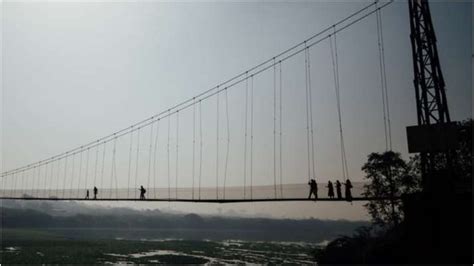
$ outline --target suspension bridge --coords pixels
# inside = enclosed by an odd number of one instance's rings
[[[299,133],[304,136],[305,150],[299,150],[305,160],[300,167],[304,167],[308,181],[314,178],[318,180],[316,155],[317,151],[313,99],[315,93],[311,67],[311,51],[325,43],[329,49],[333,84],[334,102],[336,106],[341,173],[338,184],[334,181],[334,191],[341,191],[351,180],[345,146],[344,124],[342,113],[338,45],[338,36],[360,22],[375,18],[377,28],[378,66],[379,70],[384,132],[386,150],[392,149],[389,100],[387,88],[382,21],[382,10],[393,3],[376,1],[360,9],[301,42],[221,83],[159,113],[113,133],[46,159],[3,172],[0,199],[30,200],[101,201],[165,201],[219,203],[283,201],[309,201],[308,195],[309,187],[307,182],[292,183],[292,174],[285,174],[285,131],[289,127],[284,120],[285,105],[284,84],[286,63],[296,58],[304,58],[304,87],[291,90],[304,90],[304,98],[299,105],[304,106],[303,123]],[[256,126],[263,121],[256,121],[256,113],[268,112],[268,120],[264,124],[271,128],[266,135],[259,137],[269,143],[266,154],[270,154],[271,160],[263,160],[261,151],[257,153]],[[255,95],[259,91],[255,81],[263,75],[270,75],[270,96],[266,100],[272,102],[269,110],[262,111]],[[363,182],[352,182],[352,201],[389,200],[388,198],[368,198],[363,195]],[[319,201],[347,201],[347,196],[327,197],[327,183],[318,183]],[[255,167],[268,166],[271,170],[264,174]],[[240,120],[241,127],[234,130],[230,125]],[[141,198],[140,185],[146,189],[146,197]]]

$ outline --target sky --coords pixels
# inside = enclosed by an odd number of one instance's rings
[[[4,171],[34,162],[84,144],[167,109],[177,103],[190,98],[302,41],[369,3],[365,1],[328,2],[318,1],[298,2],[154,2],[6,2],[2,5],[2,167]],[[337,35],[337,43],[343,124],[349,175],[353,181],[363,181],[364,173],[360,170],[370,152],[380,152],[385,149],[375,15],[371,16]],[[438,41],[438,50],[447,87],[447,95],[452,121],[472,117],[472,7],[469,1],[431,1],[431,10]],[[416,124],[416,116],[409,31],[408,8],[406,1],[397,1],[381,11],[382,17],[393,148],[408,160],[405,127]],[[316,177],[320,183],[342,178],[340,157],[337,113],[329,41],[324,41],[310,49]],[[303,184],[307,182],[307,160],[304,55],[300,54],[282,64],[282,181],[286,184]],[[271,203],[230,205],[159,203],[135,205],[125,203],[121,205],[143,208],[163,208],[204,213],[225,213],[294,218],[313,217],[329,219],[368,219],[361,204],[321,203]],[[227,186],[241,186],[243,182],[245,113],[245,82],[228,90],[227,103],[225,94],[219,94],[219,181],[221,185],[225,161],[227,134],[226,106],[229,114],[229,151],[227,177]],[[273,185],[273,69],[254,77],[254,155],[253,178],[254,185]],[[175,116],[171,118],[171,181],[179,168],[179,186],[190,187],[192,182],[192,152],[193,112],[189,110],[180,114],[178,139],[175,134],[176,126]],[[203,186],[215,186],[217,121],[216,96],[202,103],[204,153],[202,179]],[[155,134],[158,124],[160,129],[158,137],[157,181],[159,186],[167,186],[167,119],[154,126]],[[142,130],[139,147],[136,133],[132,150],[139,148],[139,182],[147,182],[148,151],[151,131],[149,127]],[[125,186],[127,177],[130,136],[117,141],[117,173],[120,186]],[[179,167],[175,164],[177,139],[179,146]]]

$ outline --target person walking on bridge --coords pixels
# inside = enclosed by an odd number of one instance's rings
[[[336,187],[337,199],[340,199],[338,200],[342,199],[341,186],[342,186],[339,180],[336,180]]]
[[[344,184],[345,186],[345,196],[346,200],[350,202],[352,201],[352,197],[351,190],[353,187],[349,179],[348,178]]]
[[[333,183],[330,181],[328,181],[328,185],[326,186],[328,189],[328,197],[331,199],[335,198],[334,197],[334,190]]]
[[[308,183],[308,184],[310,187],[310,191],[308,199],[310,199],[312,194],[314,194],[315,200],[318,198],[318,189],[317,184],[315,180],[316,179],[311,179]]]
[[[89,191],[87,188],[86,195],[85,199],[89,199]]]
[[[94,198],[92,199],[96,200],[97,198],[98,191],[97,187],[94,186],[93,192],[94,194]]]
[[[146,189],[142,186],[141,186],[139,190],[140,190],[140,200],[144,200],[145,198]]]

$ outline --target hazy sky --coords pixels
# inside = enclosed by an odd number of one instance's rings
[[[2,9],[2,146],[3,169],[7,170],[37,161],[91,141],[162,111],[205,90],[301,41],[369,3],[365,2],[235,2],[219,3],[197,2],[166,3],[156,2],[93,2],[87,3],[65,2],[4,2]],[[337,35],[338,47],[343,126],[350,177],[357,182],[364,179],[360,169],[369,152],[384,150],[383,126],[375,15]],[[471,25],[472,7],[469,1],[448,2],[432,1],[431,10],[437,35],[440,59],[447,86],[447,95],[452,121],[471,117],[472,90],[471,79]],[[399,1],[382,10],[387,75],[394,149],[408,159],[405,127],[416,123],[407,1]],[[337,113],[329,45],[327,41],[311,48],[311,74],[315,128],[316,174],[319,182],[341,178]],[[302,53],[283,64],[283,131],[283,183],[305,183],[307,179],[304,68],[304,57]],[[254,184],[273,185],[273,69],[254,79],[255,109]],[[147,208],[168,206],[180,210],[212,213],[218,210],[277,216],[361,219],[367,217],[358,203],[354,206],[335,204],[272,203],[251,205],[227,205],[145,204]],[[228,91],[230,138],[228,185],[242,185],[244,129],[245,82]],[[204,133],[203,186],[215,185],[216,117],[216,97],[202,104]],[[191,186],[192,132],[192,109],[180,115],[179,158],[180,186]],[[160,124],[158,185],[166,181],[166,123]],[[126,180],[129,137],[125,137],[117,147],[119,184],[124,185]],[[220,99],[220,174],[223,170],[226,139],[225,99],[222,93]],[[150,130],[146,127],[141,133],[141,173],[146,172]],[[171,145],[175,145],[175,121],[171,118]]]

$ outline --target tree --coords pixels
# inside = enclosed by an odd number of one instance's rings
[[[400,154],[392,151],[388,151],[383,153],[372,153],[368,156],[368,160],[362,168],[370,182],[365,185],[363,196],[373,198],[388,198],[391,200],[374,200],[370,201],[364,205],[367,209],[372,217],[374,224],[383,227],[395,225],[401,220],[403,215],[402,210],[402,204],[400,199],[395,199],[394,196],[399,196],[405,193],[410,193],[419,189],[420,179],[413,162],[407,163],[401,158]]]

